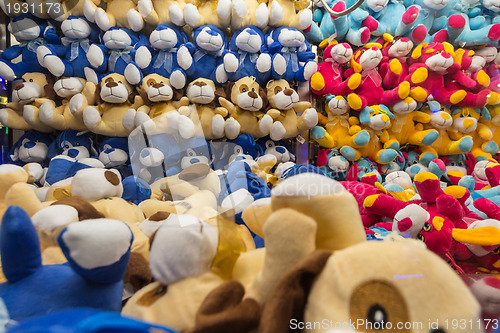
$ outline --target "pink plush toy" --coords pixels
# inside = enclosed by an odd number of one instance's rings
[[[353,93],[348,95],[348,102],[351,108],[358,111],[363,109],[367,106],[382,104],[387,105],[392,105],[408,97],[410,93],[410,85],[408,82],[396,83],[395,89],[385,90],[382,84],[382,78],[378,70],[378,67],[382,60],[381,44],[375,43],[370,43],[357,50],[350,60],[351,68],[344,72],[344,78],[349,78],[357,73],[361,73],[361,85]]]
[[[359,86],[361,79],[361,75],[357,72],[344,81],[343,76],[345,68],[353,54],[353,50],[349,44],[345,43],[338,44],[334,39],[326,48],[323,53],[324,59],[323,63],[318,64],[318,70],[311,78],[311,89],[314,94],[323,97],[329,94],[335,95],[346,96]]]

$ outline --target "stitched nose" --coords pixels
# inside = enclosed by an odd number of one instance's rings
[[[190,160],[191,165],[192,164],[200,162],[201,161],[197,158],[193,158],[191,159]]]
[[[376,47],[375,46],[371,47],[371,50],[375,51],[380,50]]]
[[[447,53],[448,52],[444,52],[440,54],[446,59],[451,58],[451,54]]]
[[[259,96],[253,91],[250,91],[248,94],[248,96],[254,99],[255,99]]]
[[[284,154],[286,151],[287,150],[283,147],[276,147],[275,150],[279,153]]]
[[[79,152],[77,149],[69,149],[68,152],[68,156],[74,158],[76,158],[78,156]]]
[[[31,142],[27,142],[24,144],[24,148],[30,149],[28,148],[33,148],[36,144],[35,142],[29,141]]]
[[[204,82],[196,82],[193,84],[199,87],[207,86],[206,85],[206,83]]]
[[[144,158],[148,157],[150,154],[149,150],[145,149],[141,151],[141,157]]]
[[[446,113],[442,113],[441,116],[444,120],[446,120],[450,119],[450,115]]]
[[[157,89],[162,87],[165,85],[161,83],[155,83],[153,86],[153,88],[157,88]]]
[[[118,86],[118,83],[114,82],[108,82],[107,84],[106,82],[106,87],[109,87],[110,88]]]
[[[293,90],[291,89],[286,89],[285,88],[284,93],[286,96],[291,96],[293,94]]]
[[[22,83],[17,85],[16,85],[14,89],[15,90],[19,90],[23,88],[24,86],[24,84]]]

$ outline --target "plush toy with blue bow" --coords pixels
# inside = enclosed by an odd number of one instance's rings
[[[87,59],[93,68],[100,73],[107,71],[124,75],[127,80],[130,84],[139,84],[143,76],[140,66],[136,65],[139,58],[136,53],[139,47],[149,45],[147,37],[142,34],[138,34],[129,29],[112,27],[104,33],[102,38],[103,44],[95,44],[91,45],[87,53]]]
[[[238,30],[233,35],[229,47],[230,51],[224,57],[224,67],[230,81],[236,81],[244,77],[249,76],[255,77],[260,86],[265,86],[271,75],[271,56],[268,54],[266,40],[263,32],[255,26],[251,26]]]
[[[127,268],[133,237],[132,231],[126,224],[118,220],[106,219],[85,220],[78,223],[73,223],[64,228],[59,235],[58,243],[69,264],[60,265],[42,265],[39,239],[34,225],[26,212],[18,206],[10,206],[4,215],[0,229],[0,249],[3,271],[8,282],[0,285],[0,296],[4,303],[11,320],[20,321],[59,310],[65,310],[80,307],[84,307],[107,311],[120,311],[123,288],[122,278]]]
[[[87,56],[91,43],[95,43],[99,42],[99,31],[97,27],[82,17],[69,16],[61,25],[61,30],[65,37],[62,38],[63,45],[55,44],[43,45],[37,48],[37,56],[42,66],[48,69],[50,73],[57,77],[76,77],[85,78],[85,68],[90,66]]]
[[[151,32],[149,39],[150,44],[153,50],[151,54],[149,46],[142,46],[138,48],[136,56],[137,64],[142,68],[145,75],[155,73],[164,77],[169,78],[170,84],[177,89],[183,89],[187,82],[187,76],[193,74],[194,68],[189,62],[191,58],[191,54],[187,48],[181,48],[181,46],[188,42],[188,35],[181,29],[172,25],[166,24],[161,24],[155,30]]]
[[[189,73],[188,77],[189,81],[193,80],[200,77],[209,79],[218,84],[227,83],[227,74],[224,69],[223,58],[227,51],[228,40],[224,32],[213,25],[209,25],[196,28],[192,32],[193,43],[187,43],[182,46],[179,51],[183,56],[183,60],[186,66],[189,65],[185,70]],[[188,51],[191,57],[187,57]]]
[[[28,72],[40,72],[47,73],[47,71],[38,61],[36,53],[39,46],[49,43],[54,44],[60,44],[61,40],[57,35],[54,27],[50,25],[45,21],[37,18],[30,14],[23,14],[14,18],[9,24],[9,30],[20,44],[11,46],[7,48],[1,53],[0,66],[0,76],[7,80],[13,80],[21,77]],[[21,55],[21,61],[13,63],[11,61]]]
[[[13,164],[23,165],[27,163],[39,163],[42,165],[46,164],[48,155],[48,150],[53,141],[52,135],[33,130],[29,130],[13,145],[9,155],[9,163],[15,163]]]
[[[304,35],[299,31],[295,29],[285,27],[281,27],[270,31],[267,36],[269,53],[272,54],[272,79],[283,79],[287,81],[308,81],[317,69],[317,64],[315,61],[315,54],[311,50],[309,43],[305,39]]]

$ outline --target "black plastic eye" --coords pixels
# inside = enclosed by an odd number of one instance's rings
[[[64,147],[68,149],[69,147],[69,145],[65,145]]]
[[[496,254],[500,254],[500,247],[497,247],[496,249],[491,252],[496,255]]]
[[[78,141],[76,144],[76,146],[80,146],[81,145]]]
[[[368,322],[373,323],[371,324],[382,323],[386,323],[388,322],[388,318],[386,310],[380,305],[378,304],[374,304],[376,305],[371,306],[369,310],[368,309],[367,318]],[[377,326],[379,325],[375,325],[375,327]]]
[[[423,227],[423,230],[427,232],[429,232],[432,228],[431,224],[427,223],[425,223]]]
[[[29,79],[29,82],[34,82],[33,79]]]
[[[425,237],[423,235],[419,234],[417,235],[417,239],[423,242],[425,242]]]

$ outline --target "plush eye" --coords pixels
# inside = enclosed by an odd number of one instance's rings
[[[249,89],[247,85],[243,84],[244,85],[240,86],[240,92],[243,93],[247,92]]]
[[[499,254],[500,254],[500,247],[497,247],[496,249],[491,252],[496,255]]]
[[[113,78],[109,77],[111,78],[107,78],[105,81],[105,83],[112,82],[114,82]]]
[[[39,143],[40,142],[37,138],[35,141],[35,143]]]
[[[67,145],[63,146],[67,149],[69,148],[69,145],[65,144]]]
[[[239,147],[236,147],[234,151],[236,152],[234,153],[241,154],[243,150],[242,149],[242,148],[238,146]]]
[[[122,84],[122,81],[118,81],[118,83]]]
[[[462,161],[458,162],[459,167],[460,166],[463,166],[464,165],[463,161]]]
[[[369,170],[368,166],[367,168],[366,166],[364,170],[366,171],[364,172],[366,172],[370,171]]]
[[[249,155],[251,153],[247,150],[245,153],[245,154]]]
[[[103,150],[106,150],[111,148],[112,147],[108,144],[105,144],[103,148]]]
[[[33,79],[29,79],[29,82],[34,82]]]
[[[266,147],[270,148],[274,147],[274,143],[273,142],[269,140],[269,141],[266,142]]]
[[[187,152],[187,156],[193,157],[191,156],[196,156],[196,154],[192,149],[188,149]]]
[[[76,144],[76,146],[80,146],[81,145],[78,141]]]
[[[425,223],[423,227],[423,230],[427,232],[429,232],[432,228],[431,224],[427,223]]]
[[[456,162],[454,161],[453,161],[449,164],[452,166],[456,166]]]
[[[417,239],[423,242],[425,242],[425,237],[423,235],[419,234],[417,235]]]
[[[255,92],[255,88],[250,89]]]
[[[417,160],[413,160],[412,164],[418,164],[418,161]]]
[[[147,85],[149,86],[153,86],[156,82],[152,79],[151,79],[147,81]]]
[[[387,323],[388,319],[386,310],[381,306],[378,304],[376,304],[369,308],[367,315],[367,319],[372,325],[378,323]]]
[[[282,91],[281,87],[275,87],[274,92],[276,94],[280,93]]]

